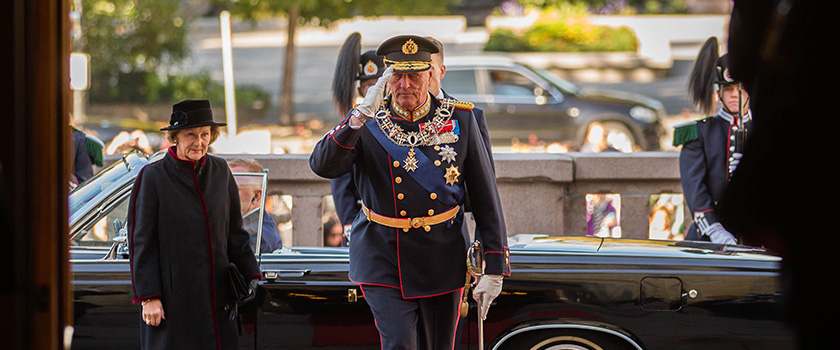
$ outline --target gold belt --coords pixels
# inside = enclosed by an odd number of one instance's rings
[[[405,218],[394,218],[383,216],[372,211],[362,204],[362,210],[368,219],[368,220],[384,226],[395,228],[401,228],[406,232],[411,228],[418,228],[423,227],[427,232],[431,230],[431,226],[445,222],[453,218],[458,214],[460,207],[457,205],[451,209],[439,214],[425,217]]]

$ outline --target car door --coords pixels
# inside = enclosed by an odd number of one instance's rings
[[[540,142],[552,142],[572,139],[574,134],[575,126],[570,120],[568,113],[561,107],[564,96],[549,84],[526,70],[513,67],[488,67],[478,73],[485,75],[482,80],[486,82],[486,88],[488,92],[488,110],[485,114],[487,118],[488,127],[501,138],[510,139],[516,138],[521,142],[533,145]]]

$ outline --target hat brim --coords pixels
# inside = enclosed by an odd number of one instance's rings
[[[187,124],[176,126],[171,125],[160,129],[162,131],[168,131],[184,129],[207,126],[226,126],[228,123],[218,122],[209,121],[207,122],[191,124]]]

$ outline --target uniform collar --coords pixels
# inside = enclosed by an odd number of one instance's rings
[[[411,122],[417,121],[423,117],[429,112],[431,104],[429,96],[431,95],[427,92],[425,101],[419,106],[412,111],[408,111],[397,104],[393,99],[391,104],[397,116]]]
[[[735,117],[731,114],[725,111],[721,108],[718,114],[721,118],[725,120],[730,124],[734,123],[735,119]],[[751,110],[748,110],[743,116],[743,122],[747,122],[751,121]]]

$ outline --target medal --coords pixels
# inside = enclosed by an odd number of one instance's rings
[[[457,166],[451,165],[448,169],[447,167],[444,177],[446,179],[446,183],[450,185],[454,185],[458,180],[458,177],[460,174]]]
[[[446,145],[442,147],[440,152],[438,153],[442,158],[441,160],[446,162],[451,163],[455,161],[455,157],[457,154],[454,149],[449,146],[450,145]]]
[[[417,168],[418,161],[415,157],[415,154],[413,146],[409,151],[408,153],[408,157],[404,160],[404,164],[403,168],[407,171],[411,172],[416,170]]]

